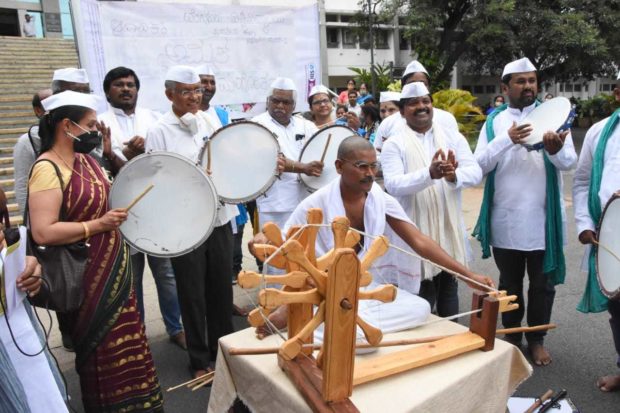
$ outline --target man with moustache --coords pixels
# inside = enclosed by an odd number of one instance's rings
[[[536,69],[529,59],[523,58],[507,64],[502,73],[502,93],[508,97],[508,103],[497,108],[487,119],[481,130],[475,153],[475,157],[487,178],[482,206],[474,234],[481,242],[484,258],[490,257],[491,251],[500,273],[499,289],[518,296],[519,310],[502,313],[502,324],[508,328],[520,326],[525,310],[523,291],[523,279],[526,268],[529,279],[529,285],[527,309],[527,322],[529,326],[549,323],[555,294],[555,284],[563,283],[565,276],[565,266],[563,248],[566,231],[561,172],[574,168],[577,158],[570,133],[566,131],[561,133],[547,132],[543,138],[544,149],[529,151],[520,144],[533,130],[529,124],[518,125],[537,105],[538,82]],[[534,364],[541,366],[547,365],[553,360],[543,344],[545,331],[525,334],[531,356]],[[522,333],[506,335],[506,340],[520,347]]]
[[[189,253],[171,259],[176,277],[178,295],[186,337],[192,375],[197,378],[211,370],[217,355],[219,338],[233,332],[232,317],[232,268],[233,236],[230,221],[239,213],[235,205],[224,205],[218,211],[213,232],[205,242]],[[214,126],[206,122],[200,111],[202,96],[204,91],[197,70],[188,66],[172,66],[165,76],[165,94],[172,104],[171,109],[147,132],[145,150],[172,152],[185,157],[194,162],[198,162],[200,152],[205,142],[215,131]],[[208,332],[208,343],[205,341]]]
[[[144,137],[149,127],[157,122],[160,117],[157,113],[148,109],[137,107],[138,94],[140,89],[140,81],[134,70],[124,67],[116,67],[107,73],[103,82],[103,87],[109,106],[108,111],[98,116],[98,120],[109,126],[111,138],[112,153],[109,157],[111,162],[119,164],[118,169],[127,161],[144,152]],[[142,283],[146,257],[155,281],[161,314],[170,340],[182,348],[186,349],[185,335],[181,321],[181,313],[177,296],[175,276],[170,259],[150,256],[131,248],[131,260],[134,277],[134,284],[140,312],[143,321],[145,312]]]
[[[381,123],[375,134],[374,148],[379,152],[382,150],[383,143],[392,136],[398,133],[400,129],[406,126],[406,121],[398,111],[392,115],[385,118]],[[401,83],[403,87],[408,83],[417,82],[422,82],[430,91],[430,77],[424,66],[419,61],[415,60],[408,64],[401,78]],[[434,120],[443,126],[444,129],[452,129],[458,132],[458,125],[453,115],[448,112],[438,108],[434,108]]]
[[[401,95],[400,112],[408,125],[385,142],[381,155],[385,189],[397,199],[411,220],[416,223],[420,231],[438,243],[450,256],[464,266],[471,260],[471,254],[461,210],[461,189],[478,184],[483,176],[464,136],[452,129],[446,129],[434,119],[435,109],[432,104],[432,98],[425,84],[420,81],[406,84]],[[432,308],[436,304],[437,314],[443,318],[458,314],[458,282],[450,273],[443,271],[428,263],[422,263],[419,295],[427,300]],[[407,289],[402,273],[397,284]],[[417,283],[413,282],[413,293],[417,293]]]

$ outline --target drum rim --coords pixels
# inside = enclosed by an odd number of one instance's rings
[[[237,198],[230,198],[217,194],[218,198],[222,203],[233,204],[243,203],[252,201],[258,198],[267,192],[271,188],[278,178],[278,168],[277,163],[273,175],[267,183],[257,192],[245,197]],[[215,139],[221,131],[236,125],[245,124],[249,124],[258,126],[268,132],[274,139],[277,148],[277,152],[281,154],[281,149],[276,135],[269,129],[259,123],[247,120],[243,120],[241,121],[237,121],[224,126],[216,131],[209,139]],[[205,142],[199,152],[197,165],[200,165],[202,172],[205,166],[203,162],[203,158],[207,148],[207,142]]]
[[[351,131],[352,134],[349,136],[359,136],[359,134],[355,131],[349,127],[345,125],[338,125],[334,124],[336,125],[331,125],[320,129],[311,136],[306,142],[302,148],[299,155],[298,162],[302,162],[303,155],[310,142],[315,139],[318,135],[331,128],[345,128]],[[307,190],[312,193],[318,190],[318,189],[311,187],[305,182],[303,174],[298,173],[298,179]]]
[[[606,289],[603,285],[600,278],[599,273],[599,257],[598,253],[599,249],[597,246],[595,256],[595,261],[596,275],[599,286],[604,295],[609,298],[612,299],[620,295],[620,287],[612,291]],[[609,207],[616,199],[620,198],[620,196],[614,193],[607,202],[602,212],[601,217],[597,226],[596,231],[597,234],[600,234],[600,230],[606,213]]]
[[[122,235],[124,241],[132,247],[141,252],[150,255],[161,258],[172,258],[184,255],[197,249],[207,240],[214,230],[218,211],[220,206],[217,197],[217,191],[212,181],[206,173],[193,162],[189,159],[173,152],[161,151],[153,151],[147,153],[141,154],[128,161],[115,177],[114,181],[126,171],[126,167],[138,160],[148,157],[157,156],[169,156],[185,162],[195,168],[204,176],[214,195],[214,206],[212,219],[207,231],[200,241],[191,247],[185,249],[181,252],[177,252],[170,254],[148,251],[138,246],[127,238],[122,229],[123,225],[118,228]],[[111,201],[114,189],[114,184],[112,184],[109,194],[109,200]]]
[[[569,112],[564,120],[562,124],[555,132],[558,133],[563,131],[569,129],[574,121],[576,114],[574,106],[570,100],[563,96],[557,96],[549,101],[558,99],[565,100],[569,103]],[[520,144],[529,150],[538,150],[544,147],[541,140],[540,142],[530,143],[522,143]],[[548,102],[543,102],[537,107],[533,109],[519,124],[519,126],[528,123],[528,118],[534,111],[542,106]]]

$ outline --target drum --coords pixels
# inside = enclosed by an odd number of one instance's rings
[[[617,231],[620,226],[620,196],[614,194],[607,203],[601,216],[598,229],[598,241],[599,245],[597,249],[596,258],[597,277],[602,291],[606,296],[612,299],[620,296],[620,233]]]
[[[530,124],[533,129],[529,136],[522,141],[522,145],[529,150],[539,150],[543,148],[543,136],[546,132],[551,131],[558,133],[570,128],[575,118],[575,111],[569,99],[562,97],[556,97],[541,104],[528,114],[520,124]]]
[[[120,227],[120,231],[131,246],[142,252],[159,257],[174,257],[190,252],[202,244],[212,232],[219,204],[215,188],[208,176],[198,167],[185,157],[173,153],[163,152],[155,152],[135,157],[122,168],[114,180],[110,194],[110,208],[124,208],[129,206],[136,197],[152,184],[153,188],[130,209],[128,219]]]
[[[324,165],[321,176],[315,177],[302,174],[299,175],[302,184],[306,187],[309,192],[313,192],[328,184],[338,176],[335,165],[339,145],[344,139],[357,134],[348,127],[340,125],[334,125],[322,129],[315,133],[306,143],[302,149],[300,156],[299,161],[303,163],[308,163],[314,161],[320,161],[325,152],[323,161]],[[327,142],[329,138],[329,145]]]
[[[199,156],[200,163],[205,170],[210,166],[211,173],[210,177],[214,184],[220,200],[225,203],[235,204],[254,200],[266,192],[274,183],[278,175],[277,160],[280,149],[276,136],[266,128],[258,123],[247,121],[241,121],[226,126],[218,130],[203,147]]]

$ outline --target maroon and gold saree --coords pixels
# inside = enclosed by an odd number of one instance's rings
[[[89,260],[84,275],[84,301],[74,318],[73,338],[76,354],[76,368],[79,373],[84,407],[87,412],[162,411],[163,400],[150,350],[146,340],[144,325],[141,321],[132,284],[132,276],[129,251],[120,233],[116,230],[94,235],[89,238]],[[94,159],[86,155],[76,154],[72,176],[64,191],[64,200],[68,221],[78,222],[101,218],[108,210],[108,196],[110,185],[104,173]]]

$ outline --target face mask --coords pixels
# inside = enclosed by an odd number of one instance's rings
[[[101,144],[102,140],[102,135],[97,131],[88,131],[75,122],[72,122],[77,126],[85,132],[77,136],[67,131],[67,135],[74,139],[74,151],[78,153],[90,153],[94,149]]]

